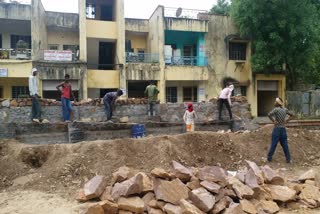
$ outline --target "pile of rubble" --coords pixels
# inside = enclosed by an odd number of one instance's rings
[[[157,214],[202,214],[207,213],[214,214],[218,213],[231,214],[249,213],[250,214],[277,213],[281,207],[289,207],[293,209],[308,208],[316,208],[320,206],[320,196],[318,176],[312,169],[295,180],[287,180],[268,166],[264,166],[260,168],[253,162],[247,161],[248,167],[237,172],[229,172],[218,166],[208,166],[201,168],[188,168],[177,162],[173,161],[173,169],[169,172],[160,168],[156,168],[152,170],[150,176],[144,173],[136,171],[127,167],[121,167],[117,172],[113,173],[113,177],[112,186],[107,186],[107,182],[104,176],[96,176],[87,182],[77,195],[77,201],[84,203],[79,206],[80,213],[87,214],[118,214],[142,213]]]

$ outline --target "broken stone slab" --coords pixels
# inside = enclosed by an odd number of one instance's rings
[[[248,163],[249,168],[251,168],[252,169],[254,173],[257,178],[258,182],[259,185],[264,183],[264,180],[262,172],[258,166],[257,165],[257,164],[251,161],[246,160],[247,165]]]
[[[177,205],[181,199],[187,199],[188,197],[189,189],[178,179],[174,179],[176,180],[169,181],[158,179],[154,179],[154,190],[156,197],[156,199],[161,200]]]
[[[236,178],[238,179],[243,183],[245,183],[245,176],[248,170],[244,171],[238,171],[236,174]]]
[[[83,205],[79,208],[79,214],[103,214],[105,213],[102,207],[99,203],[87,203]]]
[[[129,117],[127,116],[123,117],[122,117],[119,119],[120,123],[128,123],[129,121]]]
[[[257,189],[259,189],[258,179],[253,170],[251,169],[249,169],[245,175],[245,184],[251,188],[256,192]]]
[[[300,194],[299,195],[300,199],[308,202],[308,200],[313,200],[317,203],[318,201],[320,206],[320,193],[319,188],[318,188],[315,186],[307,184],[304,184]]]
[[[319,207],[319,206],[316,200],[310,199],[302,199],[298,201],[300,202],[299,203],[306,207],[311,209],[315,209],[315,208]]]
[[[137,174],[138,175],[140,174],[142,177],[142,192],[144,193],[148,192],[152,192],[153,190],[153,183],[149,176],[148,177],[145,173],[141,173],[141,172]]]
[[[151,175],[157,178],[170,179],[171,179],[171,175],[165,170],[161,168],[155,168],[151,171]]]
[[[111,214],[117,214],[118,212],[118,205],[115,203],[111,202],[107,200],[99,202],[99,205],[103,208],[104,212],[104,213]]]
[[[194,205],[204,212],[206,212],[210,211],[213,207],[215,203],[215,197],[209,192],[204,188],[202,187],[189,192],[189,198],[193,203]]]
[[[166,214],[160,209],[148,208],[148,214]]]
[[[80,189],[76,194],[76,200],[79,202],[85,202],[89,200],[89,198],[88,200],[85,194],[83,189]]]
[[[134,194],[140,194],[143,190],[143,175],[140,173],[135,176],[131,178],[128,180],[124,181],[121,183],[116,183],[112,189],[111,197],[116,200],[120,197],[123,196],[128,196]]]
[[[241,200],[240,199],[240,203],[242,207],[242,209],[245,213],[252,214],[257,214],[257,211],[254,205],[254,204],[249,201],[245,199]]]
[[[198,178],[203,181],[217,182],[221,185],[226,183],[227,175],[227,171],[220,167],[216,166],[205,166],[207,167],[200,168],[197,175]]]
[[[157,202],[158,201],[154,199],[152,200],[148,203],[148,207],[157,208],[155,209],[159,208]]]
[[[181,207],[179,206],[173,205],[169,203],[168,203],[164,206],[163,210],[168,214],[182,214]]]
[[[203,212],[194,205],[187,201],[188,200],[183,199],[181,200],[180,200],[179,204],[181,208],[182,214],[206,214]]]
[[[305,180],[305,184],[316,186],[316,182],[313,180]]]
[[[306,180],[315,180],[316,174],[316,172],[312,169],[310,170],[309,170],[301,175],[298,179],[299,181],[304,182]]]
[[[278,201],[285,202],[293,200],[296,198],[296,191],[293,190],[286,186],[272,185],[266,185],[266,186],[269,190],[273,199],[273,200]]]
[[[119,214],[135,214],[132,212],[123,210],[119,210]]]
[[[100,197],[100,200],[103,201],[105,200],[114,201],[114,200],[111,195],[112,188],[111,186],[107,186],[104,191]]]
[[[271,213],[269,214],[277,213],[280,209],[278,205],[273,201],[261,200],[263,201],[260,201],[258,206],[260,209],[261,210],[265,212],[266,213]]]
[[[1,103],[2,108],[3,107],[8,107],[9,109],[10,105],[10,100],[8,99],[4,101]]]
[[[149,192],[143,196],[142,200],[144,201],[144,206],[145,204],[144,209],[144,211],[147,211],[148,209],[148,205],[150,201],[155,200],[155,194],[153,192]]]
[[[221,189],[221,186],[213,182],[205,181],[203,181],[199,184],[203,187],[209,191],[213,193],[218,194],[220,189]]]
[[[192,190],[196,189],[201,187],[200,182],[199,180],[194,180],[192,181],[191,181],[186,184],[189,189]]]
[[[230,197],[226,196],[224,197],[218,201],[219,202],[215,204],[212,211],[211,212],[212,214],[216,214],[220,213],[228,207],[231,202],[233,202],[233,201]]]
[[[84,192],[85,196],[88,200],[100,197],[101,193],[102,194],[105,189],[107,185],[107,181],[105,177],[103,176],[97,175],[87,182],[84,186]]]
[[[229,206],[223,213],[224,214],[245,214],[242,209],[242,208],[241,204],[232,202]]]
[[[144,211],[144,203],[142,199],[136,196],[134,197],[125,198],[123,197],[119,198],[118,203],[119,209],[128,211],[136,213],[143,213]]]
[[[173,169],[173,174],[182,181],[185,182],[191,181],[190,180],[192,176],[192,170],[175,161],[172,161]]]
[[[248,186],[240,182],[237,178],[233,177],[229,177],[228,179],[228,183],[231,185],[237,196],[241,199],[246,198],[244,199],[249,199],[253,197],[254,193],[254,191]]]
[[[279,175],[267,165],[266,165],[262,167],[261,168],[265,182],[269,184],[278,185],[284,185],[284,178]]]
[[[118,171],[117,171],[112,174],[113,178],[113,183],[119,183],[128,179],[136,175],[136,171],[128,167],[124,166],[118,169]]]
[[[159,208],[159,209],[163,210],[164,205],[165,207],[166,202],[158,200],[157,201],[156,203]]]

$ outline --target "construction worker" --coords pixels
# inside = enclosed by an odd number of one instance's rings
[[[159,92],[159,91],[153,81],[150,81],[149,85],[146,87],[145,92],[144,92],[148,100],[148,116],[150,117],[155,116],[155,105],[157,100],[157,96]]]
[[[114,105],[116,102],[117,98],[123,95],[123,91],[119,89],[115,92],[110,92],[106,93],[104,97],[103,98],[103,102],[105,107],[105,111],[107,118],[108,122],[109,121],[111,120],[114,107]]]
[[[234,85],[230,83],[228,83],[226,87],[220,92],[218,103],[219,111],[219,120],[222,120],[221,116],[222,112],[223,105],[225,105],[229,113],[230,120],[232,120],[232,114],[231,107],[232,105],[231,100],[231,96],[232,92],[234,89]]]
[[[267,115],[274,124],[274,128],[272,132],[272,140],[268,154],[267,159],[270,163],[272,160],[272,158],[277,146],[277,145],[280,140],[280,143],[283,149],[286,159],[286,163],[291,163],[291,158],[288,145],[287,135],[285,125],[291,118],[294,115],[287,110],[289,109],[284,108],[283,102],[281,98],[277,97],[275,101],[275,108]],[[288,115],[289,117],[286,116]]]

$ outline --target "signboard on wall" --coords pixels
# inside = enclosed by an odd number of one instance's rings
[[[44,50],[44,60],[51,61],[72,61],[72,51],[68,51],[52,50]]]
[[[0,68],[0,77],[8,77],[8,69],[6,68]]]

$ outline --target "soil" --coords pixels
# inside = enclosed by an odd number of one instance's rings
[[[46,195],[42,197],[35,196],[34,200],[41,205],[41,198],[52,198],[51,208],[63,209],[59,204],[65,204],[66,210],[59,212],[40,212],[44,213],[71,213],[67,210],[76,203],[73,200],[75,192],[89,179],[97,174],[105,175],[110,182],[112,173],[120,167],[125,165],[141,171],[149,172],[156,167],[170,169],[172,159],[189,166],[201,167],[207,165],[219,165],[228,170],[237,170],[245,165],[245,160],[250,160],[262,165],[266,164],[266,154],[270,144],[272,127],[267,126],[253,132],[235,133],[200,132],[169,136],[148,137],[141,139],[121,139],[117,140],[84,142],[76,144],[34,145],[28,145],[12,139],[0,141],[0,193],[0,213],[20,213],[18,212],[10,212],[10,206],[14,207],[15,201],[23,201],[20,210],[35,195],[42,193]],[[287,165],[280,145],[274,156],[273,162],[269,164],[273,168],[285,168],[292,170],[320,165],[320,155],[319,138],[320,132],[300,129],[288,129],[289,146],[294,164]],[[9,207],[6,211],[2,211],[4,207]],[[64,199],[64,203],[58,201]],[[38,213],[34,211],[29,213]]]

